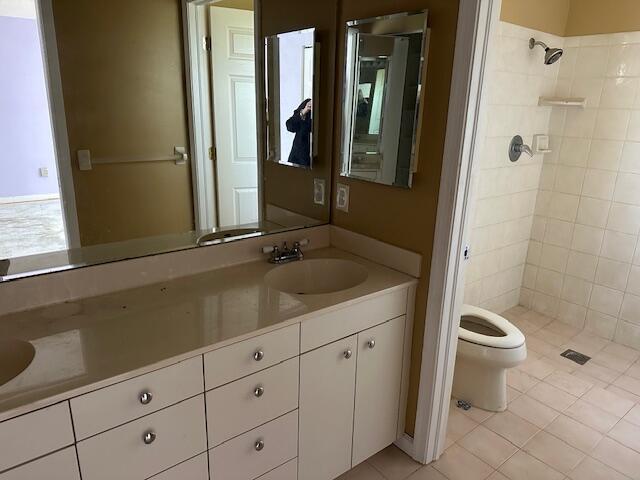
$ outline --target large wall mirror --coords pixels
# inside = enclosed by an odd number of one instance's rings
[[[343,116],[341,156],[341,175],[353,178],[406,188],[410,187],[416,166],[420,112],[426,54],[428,46],[427,11],[413,13],[403,13],[348,22],[346,26]]]
[[[283,15],[272,2],[262,2],[260,9],[250,0],[13,0],[0,3],[0,146],[0,281],[32,274],[153,254],[325,223],[329,220],[329,204],[314,202],[313,184],[296,185],[280,170],[269,171],[270,185],[286,184],[297,191],[295,201],[268,193],[263,172],[267,153],[263,132],[264,87],[257,79],[264,78],[263,38],[259,38],[260,21]],[[296,38],[300,57],[295,74],[280,79],[297,82],[295,94],[283,105],[282,118],[294,114],[289,101],[313,97],[317,87],[312,29],[281,38],[281,51]],[[283,163],[304,163],[313,157],[312,136],[308,134],[309,156],[292,156],[298,135],[287,130],[280,136]],[[299,124],[312,119],[313,105],[298,112]],[[330,186],[330,175],[323,170],[313,174]]]
[[[315,28],[300,30],[273,35],[265,37],[266,93],[267,103],[266,116],[268,159],[286,165],[311,169],[314,156],[317,154],[317,130],[314,125],[314,100],[319,83],[317,76],[317,48],[315,40]]]

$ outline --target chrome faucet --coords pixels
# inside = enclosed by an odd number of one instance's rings
[[[309,239],[304,239],[294,243],[293,247],[289,249],[285,240],[281,248],[276,245],[261,248],[263,253],[270,253],[269,263],[278,264],[290,263],[288,262],[303,260],[304,256],[300,246],[305,246],[309,244]]]

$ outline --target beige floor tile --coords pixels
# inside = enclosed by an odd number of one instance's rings
[[[499,435],[481,425],[475,429],[459,441],[458,444],[494,468],[498,468],[505,461],[519,449],[516,446],[509,442]]]
[[[434,468],[446,476],[450,480],[485,480],[494,470],[493,468],[466,450],[457,445],[453,445],[435,462],[432,464]]]
[[[447,440],[448,444],[456,442],[476,427],[478,423],[469,417],[461,413],[460,409],[450,410],[447,425]]]
[[[579,369],[580,365],[573,361],[563,357],[559,354],[552,354],[542,358],[554,366],[556,370],[559,370],[568,373],[572,373]]]
[[[597,350],[601,350],[612,342],[611,341],[586,331],[582,331],[572,338],[571,342],[576,342],[582,345],[585,345]]]
[[[577,398],[551,385],[544,382],[541,382],[534,387],[526,394],[531,397],[558,411],[563,411],[575,402]]]
[[[633,378],[640,379],[640,363],[636,362],[625,372],[625,374]]]
[[[592,457],[635,480],[640,480],[640,454],[609,438],[605,437],[594,450],[591,455]]]
[[[511,308],[501,313],[501,315],[506,317],[507,318],[512,319],[517,318],[529,312],[529,309],[519,305],[516,306]]]
[[[640,351],[634,349],[617,343],[611,343],[605,347],[602,351],[633,361],[637,361],[640,357]]]
[[[540,380],[517,368],[512,368],[507,371],[507,384],[511,387],[523,393],[524,393],[537,384]]]
[[[572,373],[571,375],[586,381],[590,383],[594,386],[597,386],[601,388],[606,388],[609,384],[609,382],[605,382],[594,377],[586,373],[582,370],[578,369],[578,370]]]
[[[508,477],[507,477],[498,471],[496,471],[490,477],[489,476],[487,480],[509,480]]]
[[[603,349],[602,343],[590,341],[589,339],[583,338],[574,337],[566,343],[561,346],[562,351],[565,351],[567,349],[571,349],[578,352],[586,355],[592,357]]]
[[[640,404],[640,396],[639,396],[617,386],[613,384],[609,384],[605,389],[621,397],[629,400],[635,404]]]
[[[349,471],[337,478],[336,480],[385,480],[383,476],[376,469],[366,462],[363,462]]]
[[[556,418],[560,413],[525,394],[509,404],[508,409],[510,411],[540,428],[544,428]]]
[[[575,468],[585,456],[585,454],[547,432],[541,431],[525,444],[523,450],[542,461],[556,470],[561,472],[567,474]]]
[[[607,367],[598,364],[593,362],[594,361],[590,361],[580,368],[579,371],[604,382],[609,383],[613,382],[615,379],[621,375],[621,373],[617,371]]]
[[[556,347],[558,347],[566,343],[570,340],[570,336],[561,335],[549,329],[549,325],[543,328],[534,333],[534,336]]]
[[[606,433],[619,421],[619,417],[611,414],[603,410],[596,406],[584,401],[583,399],[580,399],[566,410],[562,413],[596,430],[601,433]]]
[[[579,397],[588,391],[594,384],[567,373],[565,372],[555,372],[544,379],[546,382],[574,396]]]
[[[622,372],[626,371],[633,363],[633,361],[607,352],[603,350],[592,357],[593,362],[617,371]]]
[[[532,334],[527,334],[525,331],[526,339],[526,344],[529,355],[531,352],[535,352],[542,356],[547,355],[555,351],[555,346],[541,339],[536,337]]]
[[[634,424],[640,426],[640,405],[636,405],[625,415],[624,420]]]
[[[518,328],[523,334],[528,335],[533,334],[542,328],[527,320],[520,318],[515,319],[509,319],[511,323],[518,327]]]
[[[570,445],[588,454],[596,446],[603,436],[597,431],[565,415],[561,415],[548,426],[544,430],[559,438]]]
[[[537,325],[541,328],[547,325],[553,321],[553,319],[549,317],[531,310],[521,315],[520,319],[521,318],[527,320]]]
[[[507,403],[509,404],[510,403],[519,397],[522,393],[515,389],[509,386],[506,387],[507,399]]]
[[[409,476],[406,480],[448,480],[446,477],[430,465],[421,468]]]
[[[511,480],[562,480],[565,475],[553,469],[539,460],[523,451],[519,451],[500,467],[499,471]]]
[[[391,445],[367,460],[374,468],[384,476],[386,480],[403,480],[422,466],[416,462],[395,446]]]
[[[568,476],[573,480],[628,480],[628,477],[627,477],[596,460],[590,457],[586,457]]]
[[[496,414],[486,421],[483,425],[511,442],[517,446],[521,447],[534,435],[539,431],[539,428],[527,421],[509,411]]]
[[[465,410],[461,408],[457,407],[457,399],[453,398],[452,399],[450,407],[450,411],[455,410],[463,414],[468,417],[472,420],[478,423],[482,423],[489,418],[495,413],[472,406],[469,410]]]
[[[612,383],[614,385],[631,393],[637,396],[640,396],[640,380],[627,375],[622,375]]]
[[[612,428],[608,434],[608,436],[620,443],[640,453],[640,427],[623,419]]]
[[[518,368],[539,380],[543,380],[547,376],[554,372],[556,370],[555,366],[551,363],[542,359],[537,359],[530,362],[527,360]]]
[[[553,332],[557,334],[568,338],[572,338],[580,332],[580,329],[571,325],[561,322],[556,320],[548,324],[545,328],[546,329]]]
[[[598,387],[594,387],[582,397],[582,399],[608,412],[621,418],[633,407],[634,403],[631,401],[613,393],[608,390],[602,389]]]

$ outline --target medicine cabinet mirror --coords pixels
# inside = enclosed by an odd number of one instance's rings
[[[265,38],[266,91],[267,107],[266,116],[268,151],[268,160],[295,167],[312,168],[313,158],[317,152],[314,100],[317,92],[318,82],[316,64],[317,55],[314,28],[271,35]]]
[[[428,46],[427,11],[413,13],[402,13],[381,17],[350,21],[346,24],[341,158],[341,175],[348,177],[394,186],[410,188],[416,167],[416,163],[421,113],[421,93],[426,65],[425,58]]]

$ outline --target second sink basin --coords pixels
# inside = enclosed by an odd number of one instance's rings
[[[275,268],[265,275],[265,283],[275,289],[287,293],[304,295],[333,293],[354,287],[364,282],[368,275],[367,270],[362,266],[352,261],[340,259],[308,259],[287,264]]]
[[[8,382],[17,376],[29,366],[35,355],[35,349],[31,343],[20,340],[0,340],[0,386]]]

